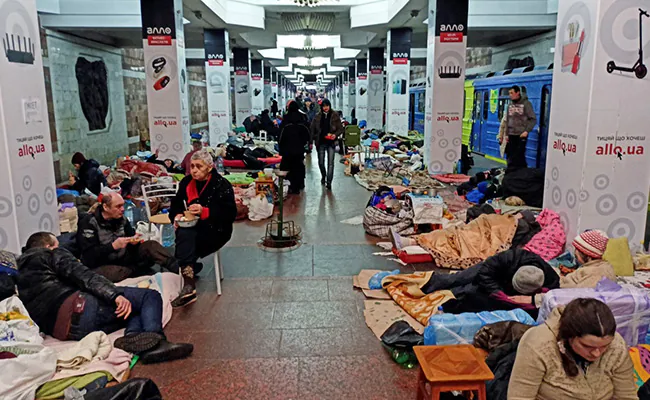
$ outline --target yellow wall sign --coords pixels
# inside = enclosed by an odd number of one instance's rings
[[[496,113],[498,105],[498,98],[499,94],[497,89],[493,89],[495,90],[490,90],[490,109],[491,113]]]

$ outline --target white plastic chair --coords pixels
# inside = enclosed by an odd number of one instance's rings
[[[176,195],[178,188],[177,182],[158,182],[142,186],[142,191],[149,224],[149,232],[151,232],[151,224],[160,225],[172,224],[168,214],[164,214],[160,213],[155,215],[152,215],[149,201],[155,199],[163,199],[163,201],[172,198]],[[162,244],[162,227],[158,231],[155,240]]]

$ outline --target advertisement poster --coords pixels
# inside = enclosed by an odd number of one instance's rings
[[[349,80],[348,97],[349,107],[350,113],[346,116],[352,121],[353,110],[355,110],[356,104],[356,83],[355,85],[356,77],[356,67],[357,66],[353,65],[348,67],[348,76]],[[353,112],[356,113],[356,111]]]
[[[387,130],[396,133],[404,135],[408,133],[409,117],[409,93],[408,95],[410,72],[410,57],[412,30],[409,28],[399,28],[397,29],[391,29],[388,34],[388,57],[386,69],[387,71]]]
[[[634,244],[639,244],[644,237],[648,203],[648,183],[650,179],[650,158],[647,154],[650,139],[646,129],[650,124],[650,116],[647,95],[650,85],[647,69],[650,30],[649,3],[642,1],[623,1],[605,0],[597,3],[577,1],[560,2],[558,9],[558,26],[556,39],[555,66],[553,77],[553,88],[547,149],[546,178],[544,206],[558,212],[569,239],[587,229],[601,229],[611,237],[625,236]]]
[[[367,94],[367,101],[368,107],[367,118],[368,128],[373,129],[383,129],[383,123],[384,89],[384,48],[369,48],[369,64]]]
[[[210,144],[214,146],[225,142],[228,138],[228,133],[231,129],[231,123],[230,76],[229,46],[228,33],[222,29],[210,29],[204,31],[204,43],[206,58],[205,62],[209,124],[209,130]]]
[[[279,84],[278,88],[279,92],[279,102],[278,106],[280,110],[284,110],[286,106],[287,99],[286,98],[286,85],[284,76],[280,75],[279,76]]]
[[[9,40],[0,56],[0,138],[1,167],[4,172],[0,185],[0,249],[20,254],[22,248],[31,234],[41,230],[59,234],[59,224],[51,140],[49,127],[38,19],[34,0],[0,0],[0,32],[3,38]]]
[[[431,83],[431,96],[427,96],[427,102],[431,98],[431,122],[426,124],[430,124],[431,128],[425,131],[429,134],[425,138],[427,152],[425,157],[430,173],[449,173],[454,171],[457,162],[461,157],[462,134],[462,122],[464,99],[465,62],[467,39],[468,0],[458,0],[453,2],[429,0],[436,3],[432,11],[435,18],[433,45],[433,49],[428,49],[429,54],[433,53],[433,62],[428,61],[427,88]]]
[[[356,117],[360,123],[362,120],[367,122],[368,100],[367,92],[368,88],[367,74],[368,68],[368,59],[358,59],[356,62],[356,73],[357,71],[356,80]]]
[[[342,74],[342,78],[343,82],[341,94],[342,94],[342,108],[344,117],[350,119],[349,92],[349,86],[348,71],[343,71]]]
[[[262,60],[250,60],[251,72],[251,102],[252,114],[256,115],[260,115],[265,106],[264,95],[264,86],[263,75]]]
[[[234,82],[235,110],[236,116],[236,125],[242,125],[244,120],[251,115],[251,109],[252,95],[251,82],[249,74],[250,66],[249,50],[246,48],[234,48],[233,53],[234,75],[235,73]]]
[[[185,54],[182,19],[182,5],[180,0],[141,0],[143,42],[149,123],[152,150],[157,151],[162,159],[168,158],[182,160],[186,152],[186,145],[190,141],[189,130],[188,77],[185,67]]]
[[[277,101],[278,101],[279,104],[278,91],[278,73],[277,71],[273,71],[271,77],[272,75],[271,86],[271,93],[272,91],[271,97]]]
[[[271,66],[263,66],[263,80],[264,84],[263,95],[263,109],[267,109],[270,110],[271,104],[271,98],[273,97],[272,93],[271,80]]]

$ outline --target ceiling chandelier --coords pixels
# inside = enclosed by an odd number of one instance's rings
[[[293,0],[296,5],[303,7],[305,6],[310,7],[314,7],[322,4],[328,1],[339,1],[337,0]]]

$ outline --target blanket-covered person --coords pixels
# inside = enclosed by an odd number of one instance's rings
[[[564,307],[558,307],[544,323],[528,330],[521,339],[509,383],[507,398],[511,400],[556,400],[563,399],[608,400],[612,399],[623,400],[638,399],[635,386],[633,365],[624,339],[616,331],[616,319],[607,305],[596,299],[587,299],[577,298]]]
[[[587,230],[575,238],[572,243],[575,250],[574,253],[578,266],[577,270],[561,278],[560,286],[563,288],[590,287],[595,287],[598,282],[604,277],[616,282],[616,275],[611,264],[605,260],[603,258],[609,239],[605,232],[598,230]]]
[[[488,258],[484,261],[463,271],[453,274],[434,274],[422,288],[423,293],[429,293],[440,290],[451,290],[456,299],[445,304],[446,311],[461,312],[471,312],[520,308],[534,313],[541,301],[540,293],[560,287],[560,278],[553,268],[538,255],[523,249],[517,248],[502,252]]]
[[[99,196],[102,186],[108,186],[105,176],[99,169],[100,165],[95,159],[87,159],[82,153],[78,152],[73,155],[71,162],[77,172],[77,176],[69,172],[69,180],[70,188],[82,194],[88,189],[92,193]]]
[[[230,240],[233,230],[233,226],[237,213],[234,191],[231,184],[216,171],[212,157],[206,150],[200,150],[191,157],[190,168],[190,175],[185,177],[180,183],[176,196],[172,200],[169,215],[173,221],[177,221],[184,217],[186,210],[200,220],[191,228],[179,227],[176,223],[176,257],[181,267],[181,274],[183,278],[183,287],[178,298],[171,303],[175,307],[181,307],[196,301],[196,296],[195,274],[199,272],[201,266],[197,262],[199,258],[205,257],[219,250]]]
[[[163,332],[162,321],[162,299],[158,291],[138,288],[118,287],[105,278],[93,272],[77,260],[68,250],[58,247],[58,241],[54,235],[48,232],[40,232],[34,234],[29,238],[21,256],[17,260],[19,271],[17,282],[20,297],[31,317],[38,325],[41,331],[60,340],[80,340],[90,333],[97,331],[111,333],[122,328],[126,328],[124,337],[117,339],[114,344],[117,348],[140,355],[140,360],[145,363],[161,362],[187,357],[193,352],[192,344],[175,344],[167,341]]]
[[[124,199],[116,192],[102,194],[99,207],[93,213],[81,217],[78,225],[77,244],[81,251],[81,260],[85,265],[114,282],[118,282],[127,278],[135,276],[150,274],[152,265],[156,264],[172,272],[179,272],[179,265],[174,257],[169,254],[160,243],[151,240],[142,242],[136,235],[135,230],[124,216]]]

